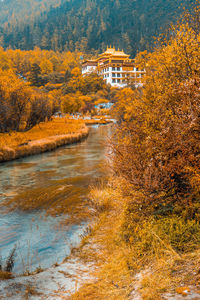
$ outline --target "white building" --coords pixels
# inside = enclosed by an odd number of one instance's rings
[[[122,51],[118,51],[113,48],[106,48],[108,49],[95,60],[88,60],[82,63],[82,75],[88,74],[92,72],[96,72],[103,77],[106,82],[112,86],[118,87],[122,88],[127,86],[129,84],[133,84],[137,87],[142,85],[142,79],[145,73],[144,69],[143,71],[139,70],[136,68],[134,60],[130,59],[129,56]]]

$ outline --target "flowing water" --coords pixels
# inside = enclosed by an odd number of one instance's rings
[[[89,185],[96,179],[102,176],[102,168],[101,164],[104,160],[108,150],[106,146],[106,140],[111,130],[111,125],[104,126],[95,126],[91,128],[89,136],[86,140],[80,143],[59,148],[54,151],[5,163],[0,165],[0,197],[1,201],[9,201],[16,198],[18,202],[25,197],[30,197],[34,198],[35,193],[41,194],[41,198],[46,197],[45,207],[24,211],[18,209],[8,212],[1,208],[0,213],[0,253],[4,262],[12,249],[16,246],[16,257],[15,261],[14,272],[18,273],[22,273],[27,270],[32,271],[38,267],[45,268],[49,267],[56,262],[60,263],[70,252],[71,247],[76,246],[80,241],[80,237],[83,233],[87,225],[87,221],[83,219],[71,222],[67,227],[64,221],[76,214],[81,213],[85,199],[87,199]],[[60,205],[60,211],[51,215],[45,213],[51,206],[53,202],[55,208]],[[48,203],[48,193],[44,194],[45,189],[55,192],[55,197],[51,195],[51,203]],[[64,208],[69,205],[68,213],[62,214],[62,207],[60,203],[65,197]]]

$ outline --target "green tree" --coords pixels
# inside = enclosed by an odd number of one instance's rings
[[[39,87],[39,85],[40,87],[42,83],[41,82],[41,70],[40,66],[36,63],[33,63],[31,67],[29,79],[31,83],[31,85]]]

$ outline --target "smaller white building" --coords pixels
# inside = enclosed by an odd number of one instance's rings
[[[97,62],[90,60],[85,61],[82,65],[82,73],[83,75],[91,73],[97,71]]]

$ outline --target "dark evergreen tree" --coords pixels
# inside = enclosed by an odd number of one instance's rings
[[[39,87],[39,85],[40,87],[42,83],[41,80],[42,82],[41,74],[41,70],[39,65],[35,63],[33,63],[31,67],[30,76],[29,75],[29,80],[31,83],[31,85]]]

